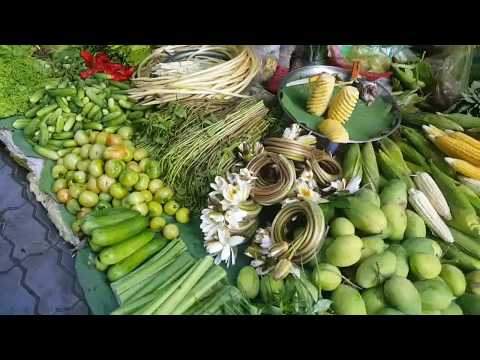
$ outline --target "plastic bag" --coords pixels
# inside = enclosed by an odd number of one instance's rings
[[[260,63],[260,70],[256,77],[255,76],[254,82],[259,83],[264,83],[272,77],[276,69],[279,62],[281,45],[253,45],[252,47],[257,56]]]
[[[469,82],[474,52],[475,45],[450,45],[444,47],[441,52],[426,59],[431,65],[434,82],[433,92],[429,98],[429,103],[439,111],[445,110],[452,106],[465,90],[468,86]]]

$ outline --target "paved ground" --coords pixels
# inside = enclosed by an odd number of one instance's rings
[[[88,314],[89,312],[76,276],[71,248],[62,239],[48,218],[44,209],[35,199],[28,189],[25,170],[14,163],[9,157],[4,148],[0,145],[0,306],[0,314],[5,315],[34,314],[67,315]]]

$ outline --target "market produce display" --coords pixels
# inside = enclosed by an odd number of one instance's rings
[[[439,111],[426,101],[436,81],[431,64],[422,55],[395,56],[364,54],[365,49],[354,47],[346,58],[352,62],[352,79],[342,80],[326,72],[307,79],[300,114],[306,114],[321,134],[316,136],[296,123],[285,124],[275,115],[277,108],[248,91],[262,64],[251,46],[169,45],[160,46],[140,45],[75,46],[70,45],[29,47],[0,46],[0,117],[19,116],[3,120],[22,147],[44,161],[42,189],[55,200],[86,254],[79,266],[98,275],[99,283],[115,301],[102,311],[114,315],[464,315],[480,314],[480,151],[477,84],[473,83],[450,110]],[[384,119],[374,124],[376,136],[391,130],[386,118],[400,116],[403,124],[389,136],[381,136],[375,141],[350,142],[350,121],[367,121],[375,113]],[[393,105],[380,99],[375,79],[391,78]],[[295,89],[284,92],[295,98]]]

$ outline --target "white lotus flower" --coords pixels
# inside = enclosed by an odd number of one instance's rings
[[[244,242],[245,238],[241,236],[231,236],[228,230],[224,228],[218,228],[216,240],[206,242],[205,245],[207,252],[211,255],[215,256],[215,264],[219,264],[224,261],[227,265],[227,266],[234,265],[236,259],[237,251],[236,247]]]
[[[314,178],[314,175],[312,170],[308,167],[306,167],[303,171],[300,177],[300,179],[304,180],[308,185],[311,188],[315,190],[319,187],[318,186]]]
[[[266,249],[267,250],[271,248],[273,244],[273,239],[271,238],[271,234],[270,229],[258,228],[255,234],[255,236],[253,242],[259,245],[262,249]]]
[[[254,174],[247,168],[242,168],[239,172],[239,180],[245,182],[251,183],[255,181],[258,178],[252,175]]]
[[[225,219],[229,227],[236,229],[239,228],[241,222],[248,216],[248,212],[245,211],[237,207],[233,207],[231,208],[225,212]]]
[[[223,190],[223,196],[222,205],[225,210],[233,206],[238,206],[241,202],[245,201],[249,198],[250,194],[251,186],[250,184],[243,181],[236,185],[228,184]]]
[[[301,178],[300,177],[297,181],[295,188],[296,194],[297,192],[297,197],[301,199],[311,201],[315,203],[319,203],[322,202],[322,198],[321,198],[320,194],[313,190],[306,181]]]
[[[326,191],[335,190],[335,192],[339,192],[346,191],[352,194],[356,193],[359,189],[362,178],[359,176],[357,176],[350,180],[352,181],[348,182],[345,178],[331,182],[329,186],[323,190]]]
[[[224,188],[229,184],[227,182],[223,177],[217,176],[215,178],[215,183],[211,183],[210,185],[213,190],[214,190],[214,193],[223,193]]]
[[[209,208],[207,208],[202,210],[201,221],[200,227],[204,235],[205,240],[209,241],[217,234],[218,228],[224,225],[224,215]]]
[[[282,208],[291,203],[294,203],[299,201],[301,200],[297,197],[293,198],[285,198],[282,202],[281,204]]]
[[[301,129],[299,125],[297,124],[291,124],[293,125],[289,128],[284,129],[283,138],[294,140],[300,135],[301,131]]]

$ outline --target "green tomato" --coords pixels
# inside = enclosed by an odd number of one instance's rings
[[[59,178],[64,177],[68,170],[64,165],[54,165],[52,169],[52,176],[54,179],[58,179]]]
[[[126,167],[130,170],[135,172],[140,173],[142,172],[140,167],[138,163],[134,161],[129,161],[131,162],[128,162]]]
[[[90,131],[89,134],[89,141],[91,144],[95,143],[97,136],[100,133],[97,131]]]
[[[72,214],[75,215],[79,212],[81,207],[80,206],[79,202],[76,199],[72,198],[67,202],[66,207],[67,211]]]
[[[145,202],[149,202],[152,201],[153,197],[152,193],[151,192],[147,190],[143,190],[142,192],[141,190],[141,193],[145,200]]]
[[[144,149],[143,148],[139,148],[134,151],[134,159],[135,161],[139,161],[149,156],[148,152]]]
[[[81,159],[79,155],[72,153],[68,153],[64,158],[64,163],[65,167],[69,170],[76,170],[77,168],[77,164]]]
[[[185,224],[190,222],[190,210],[184,207],[181,208],[176,211],[175,215],[176,221],[179,223]]]
[[[96,137],[95,143],[97,144],[106,145],[108,136],[109,134],[105,132],[100,132]]]
[[[142,216],[146,216],[148,213],[148,206],[144,203],[139,203],[141,204],[137,204],[131,207],[131,209],[136,211],[140,213]]]
[[[86,217],[92,210],[91,208],[84,207],[83,206],[77,214],[77,219],[82,219]]]
[[[92,144],[85,144],[81,147],[80,154],[80,155],[82,159],[87,159],[89,158],[89,154],[91,147],[92,149]]]
[[[162,217],[153,217],[150,222],[150,229],[154,231],[159,231],[163,229],[166,225],[166,220]]]
[[[77,199],[78,199],[79,196],[81,192],[82,192],[85,190],[85,186],[80,184],[74,183],[72,183],[69,187],[69,191],[72,198]]]
[[[76,154],[76,155],[80,156],[80,151],[81,151],[80,147],[77,147],[73,148],[71,152],[72,154]]]
[[[115,183],[116,183],[116,180],[104,174],[97,178],[97,186],[101,192],[108,193],[109,190],[111,186]]]
[[[140,168],[143,173],[145,170],[145,168],[149,161],[151,161],[151,159],[149,158],[146,158],[142,159],[139,163]]]
[[[111,202],[113,198],[112,197],[109,193],[105,192],[101,192],[99,195],[99,199],[100,201]]]
[[[154,199],[162,204],[166,203],[167,202],[172,198],[174,194],[173,190],[169,187],[165,186],[158,190],[155,194]]]
[[[180,207],[180,206],[177,201],[171,200],[164,205],[164,210],[166,214],[171,216],[175,215],[175,214]]]
[[[75,171],[73,176],[73,180],[77,183],[82,184],[86,183],[87,180],[87,176],[85,172],[83,171]]]
[[[86,190],[81,193],[78,200],[81,205],[87,208],[92,208],[96,206],[99,200],[98,195],[95,193],[91,191]]]
[[[163,229],[162,233],[164,237],[168,240],[172,240],[178,238],[180,234],[180,232],[178,226],[175,224],[167,224]]]
[[[77,164],[77,169],[81,171],[87,172],[90,164],[91,162],[91,160],[87,159],[86,159],[79,161]]]
[[[64,160],[63,158],[59,158],[56,162],[56,165],[64,165]]]
[[[67,182],[65,179],[61,178],[57,179],[56,179],[52,186],[52,191],[55,193],[62,189],[67,188]]]
[[[126,197],[124,197],[121,201],[121,205],[122,203],[121,207],[129,209],[132,207],[129,202],[128,196]]]
[[[148,189],[149,184],[150,180],[147,174],[141,173],[140,175],[139,173],[139,178],[138,182],[137,182],[134,187],[136,189],[134,190],[141,191]]]
[[[113,206],[109,203],[111,202],[100,200],[96,206],[96,209],[101,209],[110,208]]]
[[[133,149],[129,147],[125,146],[126,151],[126,155],[125,156],[122,161],[129,162],[133,160],[134,149]]]
[[[160,189],[165,186],[162,180],[158,179],[151,179],[148,186],[148,190],[153,194],[154,194]]]
[[[149,209],[149,215],[152,217],[157,217],[161,215],[163,211],[162,205],[159,203],[155,201],[151,201],[147,203],[147,205]]]
[[[115,183],[110,186],[109,193],[114,199],[116,199],[120,200],[124,198],[128,195],[128,191],[119,183]]]
[[[132,187],[133,186],[138,182],[139,178],[139,174],[131,170],[127,169],[126,169],[121,172],[121,173],[119,177],[119,182],[123,185],[128,187]]]
[[[68,182],[72,180],[73,182],[73,176],[74,178],[75,171],[71,170],[70,170],[68,171],[67,171],[64,177],[66,180]]]
[[[103,158],[103,154],[105,150],[105,145],[100,144],[96,143],[97,144],[93,144],[89,151],[89,159],[92,160],[101,159]]]
[[[127,196],[127,200],[130,205],[135,205],[146,202],[145,201],[145,199],[141,192],[132,192]]]
[[[145,172],[149,177],[151,179],[155,179],[160,177],[160,167],[159,163],[153,160],[149,160],[144,166]]]
[[[61,189],[56,193],[57,197],[57,201],[63,204],[66,204],[71,198],[71,196],[68,189]]]
[[[118,199],[113,198],[112,201],[112,205],[115,209],[116,208],[122,207],[122,201]]]
[[[95,178],[99,177],[99,176],[103,175],[103,168],[104,164],[103,160],[99,159],[98,159],[90,161],[89,168],[88,167],[89,174]]]
[[[98,194],[101,192],[97,185],[97,179],[91,176],[90,176],[87,182],[87,184],[86,189],[95,193]]]
[[[124,163],[120,160],[107,160],[105,164],[105,172],[108,177],[115,179],[120,175],[124,168]]]
[[[121,136],[124,140],[128,140],[132,138],[133,134],[133,128],[128,126],[124,126],[120,128],[119,128],[117,132],[117,134]]]
[[[79,130],[75,133],[74,138],[75,142],[80,146],[82,146],[89,143],[89,135],[83,130]]]

